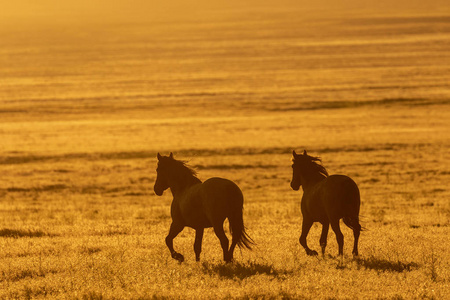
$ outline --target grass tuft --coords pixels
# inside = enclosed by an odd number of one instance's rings
[[[39,230],[20,230],[4,228],[0,230],[0,236],[3,237],[10,237],[14,238],[27,237],[38,237],[49,236],[49,234]]]

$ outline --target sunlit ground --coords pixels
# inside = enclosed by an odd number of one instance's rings
[[[5,5],[0,14],[0,187],[0,298],[118,299],[185,298],[276,298],[325,299],[334,298],[449,299],[449,284],[450,168],[449,138],[450,122],[450,5],[445,1],[380,1],[375,4],[351,0],[344,5],[320,1],[313,4],[302,1],[192,3],[188,1],[167,1],[163,4],[105,2],[46,1],[33,3],[18,1]],[[253,251],[236,250],[234,264],[223,264],[220,245],[212,230],[205,230],[201,263],[196,263],[193,249],[194,231],[187,228],[174,240],[175,248],[186,257],[182,265],[172,259],[164,243],[170,224],[170,191],[158,198],[153,192],[157,153],[168,154],[171,150],[178,159],[188,160],[203,180],[216,175],[236,181],[244,193],[244,223],[257,245]],[[292,149],[320,156],[330,174],[346,174],[355,179],[362,193],[361,221],[366,230],[361,233],[359,259],[351,258],[352,232],[344,227],[344,262],[339,261],[334,233],[330,230],[326,257],[309,258],[297,241],[301,230],[300,200],[303,193],[290,190]],[[319,250],[320,225],[314,225],[307,240],[311,248]]]

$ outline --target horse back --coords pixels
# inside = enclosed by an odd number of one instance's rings
[[[350,214],[353,215],[359,215],[360,203],[360,195],[359,190],[355,182],[349,177],[345,175],[331,175],[326,178],[314,186],[311,190],[304,194],[302,201],[302,211],[310,215],[315,221],[321,221],[325,219],[342,218]]]
[[[324,180],[323,189],[325,193],[326,198],[334,199],[334,201],[342,201],[339,199],[347,199],[347,201],[359,201],[359,190],[356,183],[349,177],[345,175],[331,175]]]
[[[243,196],[241,191],[235,183],[227,179],[215,177],[190,187],[177,201],[177,204],[180,216],[186,226],[194,228],[202,227],[200,228],[212,227],[215,222],[223,222],[229,215],[230,211],[237,207],[243,207]]]
[[[216,214],[220,211],[224,212],[225,215],[232,208],[238,206],[243,207],[243,195],[240,189],[233,181],[226,179],[217,177],[213,177],[203,182],[201,189],[199,190],[202,202],[206,210],[210,212]]]
[[[350,177],[343,175],[330,175],[327,179],[324,185],[323,192],[323,200],[325,208],[329,217],[335,217],[339,218],[349,216],[357,217],[359,215],[360,205],[360,192],[355,182]]]

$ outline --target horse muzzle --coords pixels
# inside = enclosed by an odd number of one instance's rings
[[[291,181],[291,184],[290,185],[293,190],[298,191],[300,187],[300,184],[295,184],[295,183]]]
[[[162,196],[164,191],[164,190],[159,188],[155,186],[154,187],[154,191],[157,196]]]

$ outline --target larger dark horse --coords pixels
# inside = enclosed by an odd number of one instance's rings
[[[301,245],[305,248],[307,255],[317,255],[318,253],[307,246],[306,238],[311,227],[314,222],[319,222],[323,225],[320,240],[323,256],[327,243],[327,236],[330,224],[335,233],[339,249],[339,255],[343,256],[343,244],[344,240],[339,223],[341,217],[347,226],[353,230],[354,236],[353,256],[358,256],[358,240],[360,235],[361,227],[359,223],[360,195],[359,190],[355,182],[347,176],[341,175],[333,175],[329,176],[325,168],[320,164],[321,160],[317,157],[309,156],[305,150],[303,154],[298,155],[293,150],[293,175],[291,183],[292,189],[297,190],[302,186],[304,191],[301,203],[301,209],[303,217],[302,232],[299,240]]]
[[[250,249],[253,242],[246,233],[243,221],[243,194],[237,185],[229,180],[221,178],[211,178],[202,183],[196,176],[196,172],[188,167],[184,162],[174,159],[172,152],[168,157],[158,154],[157,178],[153,189],[157,195],[161,196],[166,189],[170,188],[173,196],[171,207],[172,222],[166,242],[172,257],[181,262],[185,261],[183,255],[175,251],[173,247],[173,239],[187,226],[196,230],[194,249],[197,262],[200,257],[204,228],[213,227],[223,250],[223,259],[229,263],[233,258],[233,252],[236,245]],[[223,224],[228,217],[232,238],[232,242],[229,249],[229,241],[224,231]]]

